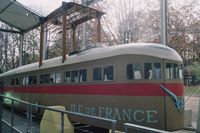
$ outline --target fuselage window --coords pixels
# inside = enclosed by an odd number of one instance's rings
[[[47,83],[49,83],[50,79],[50,74],[43,74],[45,75],[40,75],[40,84]]]
[[[31,84],[29,85],[33,84],[37,84],[37,76],[29,76],[28,84]]]
[[[56,74],[54,73],[52,74],[50,74],[49,84],[50,83],[55,83],[56,81]]]
[[[23,77],[22,84],[24,85],[28,85],[29,80],[28,77]]]
[[[183,79],[183,66],[181,64],[179,67],[179,79]]]
[[[93,69],[93,80],[96,81],[102,80],[102,68],[100,67],[96,67],[94,68]]]
[[[87,69],[80,69],[79,72],[79,80],[80,82],[84,82],[87,81]]]
[[[106,66],[102,69],[104,69],[104,81],[113,80],[113,66]]]
[[[142,67],[140,63],[137,63],[133,64],[133,69],[134,79],[138,80],[136,79],[142,79]]]
[[[62,74],[61,73],[57,73],[55,74],[56,78],[56,82],[55,80],[56,83],[61,83],[62,81]]]
[[[161,64],[159,63],[154,63],[154,79],[158,80],[161,79]]]
[[[18,78],[16,78],[16,85],[20,85],[20,79]]]
[[[166,79],[173,79],[173,65],[170,63],[166,63]]]
[[[15,79],[13,77],[11,80],[11,85],[15,85]]]
[[[127,70],[127,79],[133,79],[133,68],[132,64],[128,64],[127,67],[126,72]]]
[[[66,71],[68,72],[65,72],[65,76],[64,79],[66,83],[70,83],[71,81],[71,75],[70,71]]]
[[[73,82],[77,83],[78,81],[78,70],[73,70],[71,73],[71,82]]]
[[[145,63],[144,66],[144,78],[147,79],[152,79],[152,63]]]
[[[173,67],[174,73],[174,79],[178,79],[179,77],[179,70],[177,69],[179,69],[177,64],[175,64],[173,65],[174,69]]]

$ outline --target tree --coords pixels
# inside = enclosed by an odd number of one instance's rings
[[[177,3],[173,3],[173,1],[171,1],[171,3],[169,6],[169,22],[168,26],[169,26],[168,42],[170,45],[170,47],[174,48],[182,57],[184,60],[185,64],[189,64],[196,60],[199,60],[199,35],[200,30],[196,28],[200,26],[200,19],[196,16],[199,16],[200,15],[200,11],[198,10],[199,4],[197,0],[191,0],[193,1],[188,1],[181,5],[177,5]]]
[[[119,44],[137,42],[158,42],[159,40],[160,31],[159,10],[159,2],[154,0],[147,1],[139,0],[118,1],[112,0],[106,1],[108,0],[104,0],[104,2],[102,5],[103,9],[108,13],[104,16],[109,26],[105,26],[105,22],[102,28],[107,29],[105,28],[110,29],[112,30],[106,30],[104,31],[111,32],[111,36],[115,35],[115,42],[118,42]]]

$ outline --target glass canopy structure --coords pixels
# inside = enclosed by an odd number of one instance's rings
[[[72,2],[63,2],[61,7],[58,8],[46,16],[43,16],[33,11],[27,7],[21,4],[15,0],[0,0],[0,21],[14,28],[8,29],[2,29],[1,27],[0,31],[7,32],[23,34],[40,26],[40,39],[39,66],[43,65],[42,64],[43,57],[44,39],[44,27],[47,25],[58,25],[61,27],[63,51],[62,58],[63,63],[66,59],[66,31],[70,29],[74,30],[73,31],[73,38],[72,36],[73,44],[73,51],[76,51],[75,36],[75,30],[77,26],[78,25],[84,22],[94,18],[97,18],[97,42],[101,42],[101,25],[100,20],[101,16],[105,13],[95,9],[88,7]]]

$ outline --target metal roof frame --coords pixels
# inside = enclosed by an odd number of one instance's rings
[[[5,29],[0,28],[0,31],[6,32],[17,33],[22,34],[31,30],[34,29],[39,26],[43,23],[48,23],[50,20],[53,25],[53,21],[56,20],[61,20],[63,13],[66,13],[68,19],[67,20],[68,25],[67,29],[70,29],[84,22],[94,18],[99,18],[105,13],[89,7],[79,4],[72,2],[63,2],[61,7],[58,8],[51,13],[45,17],[39,14],[25,6],[15,0],[0,0],[1,5],[0,6],[0,21],[10,26],[11,27],[15,28],[15,30],[11,30]],[[62,22],[59,24],[62,25]]]
[[[54,24],[54,21],[57,20],[61,20],[63,14],[66,13],[67,20],[68,26],[67,24],[67,29],[71,29],[82,23],[94,18],[99,18],[106,13],[103,12],[95,9],[72,2],[62,2],[62,6],[58,8],[51,13],[47,16],[45,17],[45,21]],[[62,22],[60,22],[56,24],[58,25],[62,25]]]
[[[105,13],[95,9],[85,6],[72,2],[62,2],[62,6],[58,8],[51,13],[45,17],[42,16],[21,4],[15,0],[0,0],[1,5],[0,6],[0,21],[3,22],[11,27],[14,27],[11,29],[1,29],[0,27],[0,31],[7,32],[18,33],[23,35],[24,33],[36,28],[36,27],[40,26],[40,40],[39,61],[39,68],[42,64],[43,57],[44,39],[44,27],[48,25],[48,24],[52,25],[57,25],[61,26],[62,30],[62,43],[63,47],[62,60],[63,64],[66,59],[66,30],[71,29],[73,30],[73,41],[72,43],[73,47],[73,51],[76,51],[75,34],[75,32],[76,26],[91,19],[96,18],[97,18],[97,41],[101,43],[101,31],[100,29],[101,25],[100,20],[101,16],[105,14]],[[14,30],[12,29],[15,28]]]

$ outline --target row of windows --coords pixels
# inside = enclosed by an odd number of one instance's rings
[[[86,82],[87,80],[88,75],[87,74],[87,69],[81,69],[77,70],[67,71],[62,74],[63,73],[59,73],[45,74],[39,75],[39,84],[57,83],[63,83],[61,82],[70,83],[79,83]],[[114,78],[114,73],[113,71],[114,67],[112,66],[106,66],[102,67],[94,67],[93,70],[93,81],[100,81],[102,80],[107,81],[111,80],[111,82]],[[22,85],[33,85],[38,83],[38,76],[36,75],[32,75],[30,76],[26,76],[22,78]],[[11,85],[20,85],[20,78],[13,78],[11,81]]]
[[[135,63],[133,64],[128,64],[127,67],[127,79],[133,79],[138,80],[143,79],[147,79],[152,80],[150,79],[158,80],[162,79],[161,72],[161,63],[144,63],[144,68],[141,63]],[[178,66],[177,64],[171,63],[166,63],[165,78],[168,79],[181,79],[183,78],[182,73],[182,66]]]
[[[183,72],[181,64],[179,67],[177,64],[167,63],[166,66],[166,74],[165,72],[166,76],[166,79],[183,79],[183,76],[182,74]]]
[[[81,69],[77,70],[65,71],[64,73],[60,73],[44,74],[38,76],[36,75],[26,76],[22,78],[22,85],[26,85],[39,84],[37,83],[42,84],[54,83],[54,84],[66,82],[64,83],[78,83],[87,82],[88,80],[88,70],[86,69]],[[157,80],[161,80],[162,78],[161,63],[157,62],[158,63],[141,63],[127,64],[126,69],[127,79],[132,80],[130,79],[139,80],[144,79],[149,80],[153,80],[151,79]],[[92,70],[92,80],[95,81],[110,81],[114,80],[114,66],[111,65],[109,66],[94,67]],[[166,63],[165,70],[165,78],[168,79],[181,79],[183,78],[182,73],[182,66],[178,65],[174,63]],[[11,81],[11,85],[20,85],[20,78],[13,78]]]

